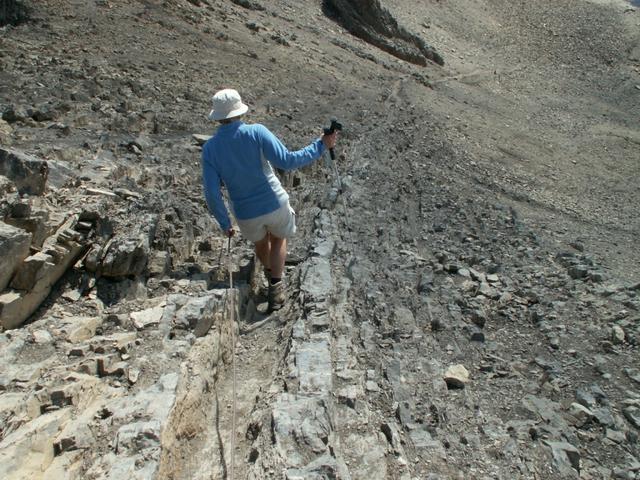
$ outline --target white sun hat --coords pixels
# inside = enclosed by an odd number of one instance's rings
[[[249,107],[243,103],[239,94],[235,89],[224,89],[217,92],[212,98],[212,105],[213,107],[209,114],[208,118],[212,120],[221,120],[239,116],[247,112]]]

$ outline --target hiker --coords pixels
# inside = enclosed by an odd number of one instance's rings
[[[223,89],[212,97],[213,108],[209,114],[209,119],[219,122],[219,126],[214,136],[205,143],[202,154],[203,182],[205,196],[208,207],[222,229],[229,238],[235,234],[221,192],[221,182],[225,185],[234,215],[242,235],[255,244],[256,254],[263,266],[269,283],[268,298],[268,310],[272,311],[280,309],[285,302],[284,268],[287,251],[287,239],[293,236],[296,230],[295,213],[289,204],[289,197],[274,172],[272,166],[285,170],[289,170],[305,166],[320,158],[325,150],[333,148],[336,142],[336,133],[326,134],[307,146],[295,152],[289,152],[282,142],[265,127],[259,124],[245,124],[241,119],[248,109],[235,89]]]

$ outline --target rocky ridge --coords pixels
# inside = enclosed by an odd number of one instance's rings
[[[511,176],[497,177],[468,150],[468,134],[448,128],[443,112],[426,110],[416,95],[456,94],[445,71],[407,64],[349,35],[324,15],[318,2],[173,2],[97,2],[91,6],[46,4],[32,22],[2,30],[2,108],[0,164],[2,260],[0,407],[0,454],[3,478],[228,478],[234,468],[237,478],[636,478],[639,474],[638,283],[620,279],[582,237],[563,245],[523,213],[531,206],[497,194],[493,183],[508,185]],[[203,123],[212,75],[221,86],[232,80],[252,106],[252,118],[265,122],[292,145],[318,132],[308,127],[336,113],[346,126],[337,165],[324,162],[283,178],[293,195],[301,232],[292,246],[297,261],[288,268],[290,302],[278,317],[264,317],[257,306],[263,301],[264,285],[248,245],[240,239],[230,251],[206,213],[199,189],[199,147],[209,126]],[[228,289],[227,262],[232,267],[235,290]],[[234,453],[231,449],[234,405],[237,412]],[[186,58],[206,48],[212,59]],[[66,40],[61,50],[46,42]],[[284,104],[287,92],[297,100]],[[315,95],[301,96],[302,86]]]

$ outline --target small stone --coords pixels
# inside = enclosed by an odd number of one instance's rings
[[[471,275],[468,269],[464,268],[462,268],[458,270],[457,274],[465,278],[470,278],[471,276]]]
[[[430,323],[432,331],[439,331],[444,330],[445,326],[440,317],[436,316],[433,316]]]
[[[250,21],[245,24],[245,25],[248,29],[257,32],[261,30],[265,30],[265,26],[259,22],[254,21]]]
[[[444,375],[444,379],[449,389],[463,389],[470,380],[468,371],[463,365],[459,364],[448,367]]]
[[[130,316],[132,320],[135,327],[139,330],[141,330],[150,326],[159,324],[162,317],[164,310],[164,305],[160,305],[155,307],[141,311],[131,313]]]
[[[565,465],[569,466],[579,472],[580,470],[580,453],[574,446],[566,442],[560,442],[544,441],[551,448],[556,466],[562,471],[566,471]]]
[[[624,371],[630,379],[637,383],[640,383],[640,370],[636,369],[629,368],[625,368]]]
[[[80,346],[72,347],[67,354],[68,356],[77,357],[82,357],[86,356],[89,352],[91,348],[87,345],[84,345]]]
[[[353,385],[341,389],[337,392],[337,396],[339,403],[345,404],[351,408],[355,408],[357,397],[358,399],[358,388]]]
[[[625,333],[623,329],[618,325],[614,325],[611,330],[611,340],[615,345],[619,345],[625,342]]]
[[[135,368],[129,368],[127,372],[127,377],[130,383],[134,384],[138,381],[140,374],[141,373],[139,369]]]
[[[569,408],[568,412],[575,420],[574,424],[578,427],[582,427],[593,419],[594,415],[589,409],[579,403],[572,403]]]
[[[485,335],[484,333],[481,329],[477,328],[472,330],[471,336],[470,340],[474,342],[484,343],[485,341]]]
[[[578,403],[587,408],[593,408],[597,405],[596,400],[593,394],[585,389],[581,388],[576,391],[576,398]]]
[[[625,417],[635,428],[640,429],[640,409],[634,406],[630,406],[623,409],[623,413]]]
[[[366,390],[370,392],[378,392],[380,391],[380,387],[378,385],[375,381],[368,380],[365,385]]]
[[[500,295],[495,288],[491,287],[488,283],[483,282],[478,289],[478,294],[484,295],[485,297],[493,299],[496,299],[500,297]]]
[[[612,341],[607,340],[603,340],[601,343],[602,350],[606,353],[615,353],[614,345]],[[604,370],[599,372],[599,373],[603,373],[605,371]],[[595,367],[598,369],[601,367]]]
[[[88,195],[107,196],[105,197],[116,198],[119,196],[113,192],[105,190],[94,188],[86,188],[85,191]]]
[[[484,328],[485,324],[486,324],[487,318],[486,314],[481,310],[474,310],[471,315],[471,320],[474,324],[480,328]]]
[[[483,283],[486,282],[486,275],[483,273],[476,270],[470,267],[469,271],[472,279],[479,282]]]
[[[569,268],[568,271],[569,276],[574,279],[582,279],[586,277],[587,277],[589,270],[587,266],[583,265],[576,265]]]
[[[34,343],[39,344],[47,344],[52,342],[53,340],[51,333],[46,330],[36,330],[32,332],[32,336]]]
[[[486,276],[486,279],[488,283],[497,283],[500,281],[498,275],[494,274],[490,274]]]
[[[210,135],[194,134],[193,133],[192,137],[195,142],[200,146],[204,145],[211,137]]]
[[[69,290],[64,292],[62,295],[63,298],[71,302],[75,302],[79,300],[81,298],[81,294],[78,290],[74,289],[75,290]]]
[[[620,444],[624,444],[626,441],[626,437],[624,433],[618,430],[614,430],[607,427],[606,432],[606,438],[616,443]]]

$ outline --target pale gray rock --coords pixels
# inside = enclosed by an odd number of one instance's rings
[[[335,239],[329,238],[319,242],[313,249],[314,255],[324,258],[330,258],[335,250]]]
[[[308,296],[310,302],[316,302],[325,300],[330,293],[333,287],[330,264],[328,260],[324,258],[313,258],[305,263],[300,289]]]
[[[624,370],[628,377],[632,380],[637,383],[640,383],[640,370],[636,368],[626,368]]]
[[[0,250],[2,253],[0,256],[0,292],[6,288],[14,274],[22,262],[29,254],[32,235],[23,230],[9,225],[0,221]]]
[[[15,328],[21,324],[36,310],[49,294],[53,286],[75,261],[83,251],[83,245],[78,242],[80,234],[70,229],[77,222],[77,217],[73,216],[59,228],[57,233],[46,241],[41,251],[27,258],[20,266],[13,279],[11,284],[13,288],[22,288],[26,290],[14,291],[9,291],[0,296],[0,322],[4,328]]]
[[[116,453],[121,454],[139,453],[143,450],[150,448],[159,448],[160,443],[161,425],[160,420],[156,420],[136,422],[124,425],[118,430],[116,438]]]
[[[295,354],[295,361],[298,373],[301,391],[309,393],[327,393],[331,390],[332,382],[332,378],[331,355],[328,340],[318,340],[303,343],[297,350]]]
[[[132,233],[124,234],[115,238],[108,243],[98,255],[98,263],[95,267],[102,276],[114,278],[133,276],[137,276],[143,273],[147,267],[151,249],[151,245],[155,237],[159,218],[157,214],[145,214],[140,220]]]
[[[10,124],[3,119],[0,119],[0,144],[4,145],[9,146],[13,143],[12,136],[13,129]],[[1,188],[0,191],[1,194]]]
[[[463,389],[470,380],[468,371],[463,365],[459,364],[448,367],[444,374],[444,379],[449,389]]]
[[[591,421],[594,417],[593,413],[589,409],[578,403],[572,403],[568,410],[569,415],[573,418],[573,422],[577,427],[581,427]]]
[[[625,408],[624,407],[623,412],[624,416],[629,422],[632,425],[637,429],[640,429],[640,408],[633,406],[629,406]]]
[[[33,330],[32,335],[34,343],[39,344],[47,344],[52,342],[53,341],[53,337],[49,331],[45,330]]]
[[[440,453],[444,453],[444,448],[441,442],[433,438],[431,434],[427,430],[422,428],[414,429],[409,431],[409,436],[414,447],[417,449],[431,450]]]
[[[356,408],[356,402],[358,398],[362,398],[363,394],[361,387],[354,385],[350,385],[339,389],[336,393],[336,395],[338,402],[346,405],[351,408]]]
[[[565,442],[544,441],[545,444],[551,448],[554,464],[557,469],[564,478],[579,478],[579,474],[581,466],[581,458],[580,453],[577,448],[569,443]]]
[[[54,438],[64,424],[71,419],[71,411],[67,409],[62,409],[42,415],[23,425],[9,434],[0,441],[0,478],[8,479],[15,478],[15,472],[20,472],[21,478],[39,478],[43,471],[45,471],[52,461],[54,456]]]
[[[615,345],[619,345],[624,343],[625,341],[625,333],[623,329],[619,325],[615,325],[611,328],[611,332],[610,336],[611,342]]]
[[[140,330],[159,324],[162,318],[164,311],[164,307],[165,305],[163,301],[162,303],[154,307],[140,311],[136,312],[132,312],[130,315],[132,321],[135,327]]]
[[[321,455],[328,451],[328,441],[331,430],[331,423],[324,400],[316,398],[297,398],[291,395],[283,394],[278,399],[274,406],[272,414],[273,435],[275,442],[276,450],[286,465],[296,468],[302,467],[306,464],[305,460],[310,452],[316,455]]]
[[[192,134],[192,138],[196,143],[197,145],[202,146],[211,138],[211,135],[197,134]]]
[[[217,317],[219,317],[222,299],[222,293],[211,295],[205,295],[197,297],[191,297],[176,311],[174,319],[174,324],[193,330],[196,337],[201,337],[207,334]]]
[[[384,443],[385,441],[383,435],[371,435],[351,434],[345,440],[344,445],[348,445],[348,449],[345,453],[351,458],[358,459],[354,462],[350,462],[349,467],[349,472],[353,478],[365,478],[369,480],[384,480],[388,478],[388,473],[387,459],[385,458],[386,450]]]
[[[394,333],[401,336],[405,335],[409,335],[413,332],[416,327],[416,321],[413,312],[409,309],[405,307],[396,307],[393,313],[393,325]]]
[[[339,464],[335,458],[328,454],[317,458],[301,468],[293,468],[287,469],[284,475],[286,480],[327,480],[338,479],[349,480],[350,476],[341,473],[341,469]]]
[[[106,277],[123,277],[131,275],[135,276],[141,274],[147,265],[149,252],[148,244],[144,238],[125,238],[119,239],[108,245],[107,249],[99,268],[100,273]]]

